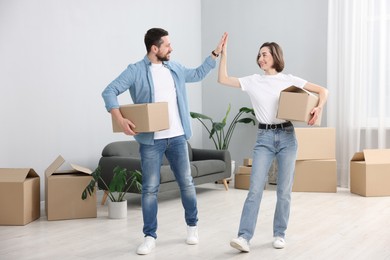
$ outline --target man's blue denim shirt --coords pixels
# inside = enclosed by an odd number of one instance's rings
[[[111,111],[111,109],[120,107],[116,97],[128,89],[134,104],[147,103],[151,103],[155,102],[154,87],[150,69],[151,62],[146,55],[142,60],[136,63],[128,65],[127,69],[121,73],[118,77],[105,88],[102,94],[107,111]],[[170,70],[173,78],[176,89],[179,112],[185,135],[187,140],[191,137],[192,133],[190,119],[190,110],[189,112],[187,93],[185,83],[190,82],[197,82],[205,78],[205,77],[216,65],[216,61],[209,56],[208,56],[200,66],[194,69],[190,69],[183,66],[178,63],[171,61],[163,62],[166,67]],[[140,133],[133,137],[140,143],[145,144],[154,144],[154,133]]]

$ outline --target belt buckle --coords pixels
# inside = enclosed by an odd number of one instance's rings
[[[272,130],[276,130],[277,129],[277,125],[275,124],[271,124],[269,128]]]

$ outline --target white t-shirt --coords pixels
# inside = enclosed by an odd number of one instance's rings
[[[170,71],[162,64],[151,64],[150,68],[153,80],[155,95],[155,102],[168,102],[169,128],[165,130],[159,131],[154,133],[154,139],[159,139],[176,137],[185,134],[182,126],[177,103],[177,99],[176,90],[172,76]]]
[[[256,117],[259,122],[265,124],[279,124],[287,121],[276,118],[280,93],[284,89],[291,86],[295,86],[301,88],[303,88],[307,81],[289,74],[279,73],[275,75],[264,75],[256,74],[240,78],[239,80],[242,90],[247,92],[251,100],[253,108],[255,111]]]

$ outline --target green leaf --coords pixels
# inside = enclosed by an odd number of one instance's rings
[[[253,123],[254,126],[255,124],[255,120],[251,118],[243,118],[238,120],[237,119],[237,123],[243,123],[247,124],[249,123]]]
[[[231,105],[230,102],[226,113],[224,119],[223,117],[222,123],[224,123],[224,127],[226,125],[226,121],[231,109]]]
[[[191,117],[195,119],[204,119],[211,120],[211,121],[213,120],[209,117],[205,115],[199,113],[191,112],[190,113]]]
[[[227,122],[215,122],[217,123],[213,123],[213,127],[212,129],[216,131],[220,131],[225,127],[226,123]]]
[[[87,195],[87,190],[85,189],[82,193],[82,198],[81,196],[82,200],[85,200],[87,198],[88,194]]]
[[[253,116],[255,116],[254,109],[246,107],[241,107],[238,112],[234,117],[230,124],[228,125],[228,129],[225,133],[225,128],[227,125],[227,121],[231,108],[231,104],[228,105],[227,111],[224,117],[221,122],[214,122],[211,117],[198,113],[190,112],[191,117],[196,119],[200,121],[201,123],[209,133],[209,137],[213,142],[217,150],[221,150],[228,149],[230,141],[234,131],[235,127],[238,123],[248,124],[251,123],[255,126],[255,118],[249,118],[251,117],[243,118],[240,117],[245,113],[249,113]],[[205,119],[210,121],[211,126],[204,121]]]
[[[108,190],[108,195],[111,201],[122,201],[127,191],[133,186],[137,191],[141,191],[142,187],[142,176],[141,172],[137,171],[127,171],[127,169],[117,166],[113,170],[113,177],[109,185],[106,184],[101,176],[101,170],[100,165],[91,175],[92,179],[86,187],[82,193],[82,199],[85,200],[88,196],[88,195],[92,196],[96,189],[97,182],[100,180],[104,187],[107,192]]]
[[[250,108],[246,107],[242,107],[242,109],[241,107],[239,111],[241,112],[250,113],[254,112],[254,110]]]

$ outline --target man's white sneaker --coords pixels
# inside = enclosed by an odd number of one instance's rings
[[[193,245],[198,244],[199,240],[198,235],[198,227],[196,226],[187,226],[187,236],[186,243],[190,245]]]
[[[244,238],[243,237],[239,237],[231,240],[230,245],[234,248],[242,252],[249,252],[250,250],[249,246],[249,242]]]
[[[150,253],[155,247],[156,243],[155,242],[156,239],[155,238],[150,236],[146,236],[144,239],[144,241],[137,249],[137,254],[141,255],[145,255]]]
[[[284,238],[280,237],[276,237],[274,238],[273,247],[276,249],[280,249],[284,248],[286,243],[285,242]]]

